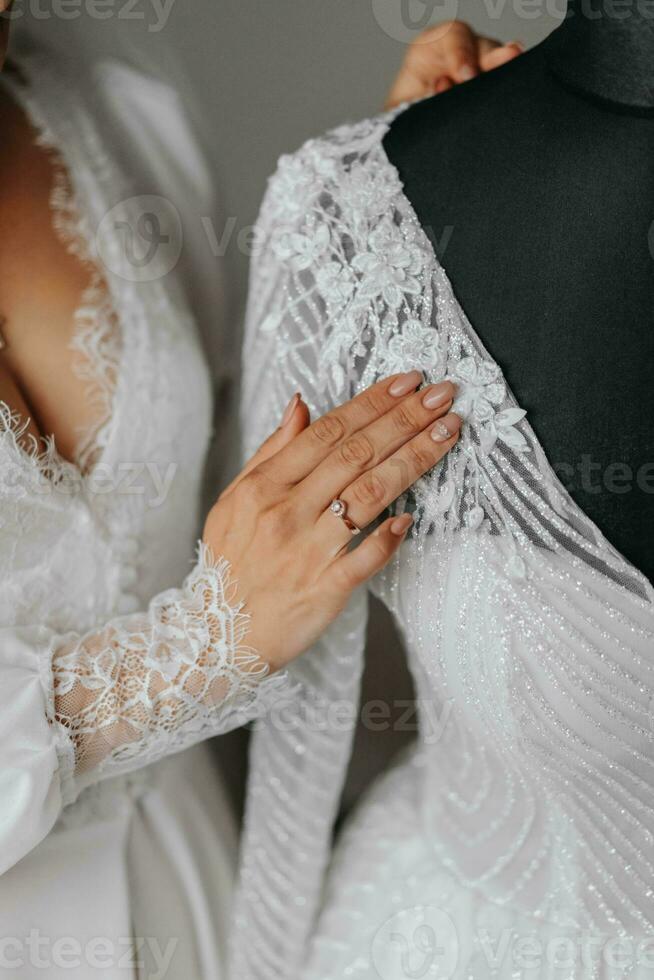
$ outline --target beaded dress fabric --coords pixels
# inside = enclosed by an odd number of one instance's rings
[[[454,409],[465,419],[460,441],[440,465],[397,502],[394,510],[414,513],[414,528],[395,561],[373,584],[373,591],[391,609],[402,631],[416,684],[420,731],[417,746],[377,783],[355,812],[332,854],[333,829],[351,747],[362,665],[366,596],[361,594],[313,652],[291,668],[301,692],[280,723],[274,715],[261,721],[255,734],[233,951],[233,976],[239,980],[292,977],[326,980],[424,977],[463,980],[601,980],[651,976],[654,929],[654,592],[650,583],[613,548],[563,490],[521,409],[467,319],[383,149],[388,117],[338,129],[281,161],[263,203],[259,221],[260,246],[253,270],[246,342],[244,419],[250,451],[294,391],[301,390],[314,418],[386,375],[419,367],[429,382],[450,377],[459,387]]]

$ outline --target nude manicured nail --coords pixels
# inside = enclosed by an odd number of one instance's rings
[[[413,517],[409,514],[404,514],[393,521],[390,526],[390,530],[392,534],[399,537],[406,533],[413,523]]]
[[[391,396],[398,397],[411,393],[421,384],[423,377],[421,372],[414,370],[396,378],[388,389]]]
[[[464,82],[469,81],[475,77],[477,73],[472,66],[468,65],[462,65],[458,72],[459,81]]]
[[[447,441],[457,434],[461,426],[461,419],[456,415],[452,414],[438,421],[431,430],[430,434],[433,441],[438,442],[443,442]]]
[[[453,385],[447,381],[439,384],[432,386],[425,391],[422,401],[424,407],[431,410],[435,409],[452,400],[453,396]]]
[[[299,392],[294,395],[286,408],[282,419],[281,426],[284,427],[291,421],[301,397]]]

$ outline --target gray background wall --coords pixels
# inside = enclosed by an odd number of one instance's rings
[[[342,121],[372,115],[381,109],[388,87],[405,54],[407,41],[420,25],[457,16],[469,21],[481,32],[507,40],[516,38],[531,44],[541,40],[559,20],[566,0],[307,0],[16,0],[17,7],[25,10],[24,20],[37,21],[38,31],[58,45],[118,55],[169,80],[181,88],[197,119],[221,189],[225,220],[231,217],[237,221],[228,254],[235,299],[242,298],[248,258],[238,246],[237,230],[254,222],[265,181],[280,154],[298,146],[308,137]],[[94,16],[96,2],[106,20]],[[167,4],[167,17],[159,12]]]
[[[561,17],[565,0],[373,0],[145,0],[101,0],[112,13],[105,21],[94,16],[92,0],[18,0],[29,11],[22,20],[36,21],[39,11],[63,2],[68,19],[53,15],[38,19],[37,30],[58,46],[118,56],[173,83],[181,90],[200,131],[220,189],[223,220],[234,225],[226,260],[231,286],[234,329],[238,329],[239,313],[245,295],[247,256],[238,245],[238,232],[254,222],[266,179],[280,154],[295,148],[307,138],[345,120],[365,117],[381,110],[387,90],[403,58],[411,31],[405,26],[460,16],[488,35],[534,44],[551,31]],[[364,700],[410,698],[412,693],[400,647],[386,613],[378,607],[371,622]],[[360,729],[345,802],[352,801],[371,777],[412,733],[391,728],[383,732]],[[242,739],[236,736],[219,745],[238,798],[241,788],[244,756]],[[162,2],[171,4],[168,18],[160,31]],[[403,712],[393,709],[393,721]]]

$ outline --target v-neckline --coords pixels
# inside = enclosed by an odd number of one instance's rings
[[[0,417],[4,430],[11,433],[11,445],[21,460],[51,482],[73,475],[80,485],[86,485],[102,465],[114,439],[117,422],[117,399],[123,364],[124,324],[119,319],[109,283],[93,256],[84,201],[69,154],[71,148],[56,138],[49,124],[47,108],[39,97],[38,65],[33,67],[18,61],[18,77],[5,76],[2,80],[34,131],[36,144],[53,154],[53,181],[50,194],[50,216],[53,227],[65,248],[77,255],[90,272],[89,284],[83,289],[73,316],[73,332],[67,346],[73,359],[95,342],[96,351],[88,354],[83,365],[73,363],[70,368],[89,380],[90,398],[103,400],[107,405],[105,417],[78,434],[73,458],[69,459],[59,451],[55,433],[30,437],[30,446],[25,446],[22,437],[25,420],[0,398]],[[116,353],[109,366],[101,350],[110,319],[116,332]],[[102,373],[113,372],[113,382],[110,389],[103,382]],[[84,459],[91,461],[85,466]]]

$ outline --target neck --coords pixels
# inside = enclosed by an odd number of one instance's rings
[[[570,0],[565,21],[548,39],[545,46],[546,55],[551,68],[562,81],[579,92],[617,106],[654,110],[654,4],[631,0]]]

